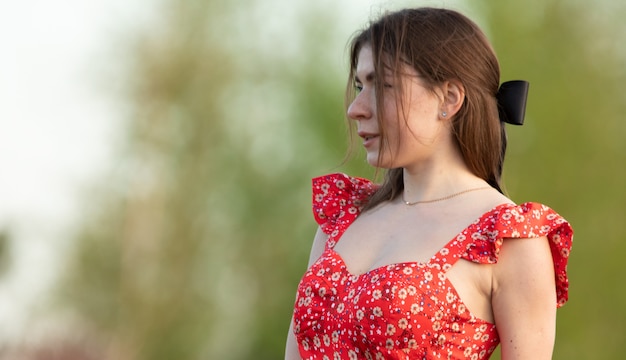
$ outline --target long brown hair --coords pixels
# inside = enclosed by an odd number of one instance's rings
[[[407,64],[413,67],[424,81],[426,87],[431,90],[446,81],[455,79],[461,82],[465,89],[465,99],[460,109],[452,119],[452,130],[465,163],[474,174],[488,182],[491,186],[502,192],[500,181],[506,144],[506,134],[498,116],[498,110],[495,96],[498,90],[500,75],[498,60],[487,38],[477,25],[465,16],[453,10],[432,8],[418,8],[389,13],[383,16],[353,38],[350,48],[350,70],[346,94],[346,109],[355,97],[354,80],[360,50],[365,46],[371,46],[374,58],[375,86],[378,122],[382,149],[388,146],[383,121],[383,94],[385,90],[383,82],[375,79],[383,79],[384,68],[391,69],[399,81],[401,67]],[[365,208],[371,208],[382,202],[396,198],[404,189],[402,168],[387,169],[382,185],[370,198]]]

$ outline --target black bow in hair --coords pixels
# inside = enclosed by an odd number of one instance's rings
[[[527,81],[519,80],[515,80],[502,83],[496,95],[500,120],[513,125],[523,125],[529,84]]]

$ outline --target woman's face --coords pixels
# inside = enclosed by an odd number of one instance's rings
[[[368,163],[376,167],[389,168],[410,167],[429,160],[439,145],[445,122],[442,116],[443,95],[432,91],[422,85],[423,81],[409,65],[399,70],[402,74],[399,80],[395,79],[391,70],[385,72],[383,79],[375,79],[373,54],[370,46],[366,45],[360,50],[354,78],[357,94],[347,111],[348,117],[356,122],[358,134],[363,140],[363,145],[366,150]],[[375,85],[375,81],[382,81],[384,85],[382,119],[378,120]],[[382,145],[379,126],[383,126],[386,145]]]

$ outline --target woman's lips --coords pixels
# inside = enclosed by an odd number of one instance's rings
[[[359,135],[363,140],[363,146],[367,148],[371,146],[378,140],[379,136],[380,135],[368,133],[359,133]]]

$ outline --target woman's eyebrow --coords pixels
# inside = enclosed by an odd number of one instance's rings
[[[369,82],[373,81],[375,76],[374,72],[371,72],[367,74],[365,78],[366,81]],[[357,74],[354,78],[355,82],[362,83],[362,82],[358,76]]]

